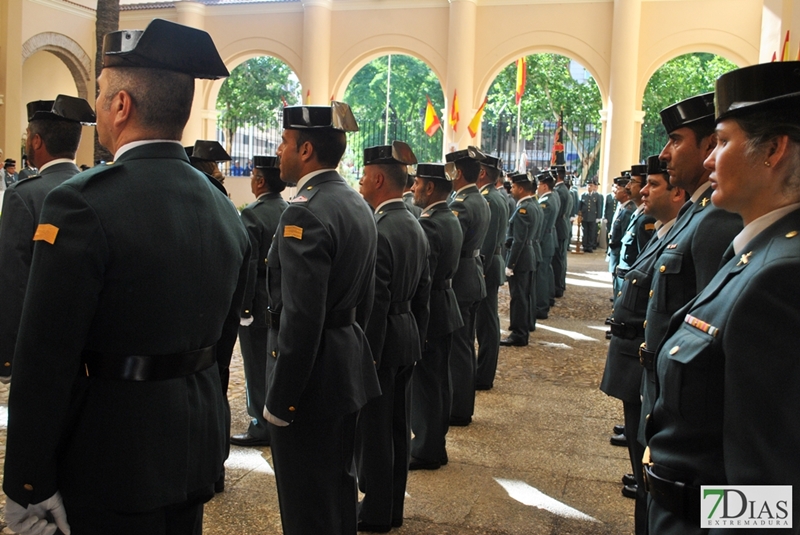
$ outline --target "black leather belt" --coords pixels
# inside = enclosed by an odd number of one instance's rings
[[[397,315],[411,312],[411,301],[405,301],[403,302],[392,302],[389,306],[388,315]]]
[[[351,325],[356,322],[356,308],[327,312],[323,328],[325,329],[331,329],[345,327]],[[270,327],[276,330],[280,328],[280,321],[281,313],[269,310],[268,313],[268,322]]]
[[[699,525],[701,497],[700,488],[678,481],[673,481],[660,477],[654,471],[658,468],[651,464],[644,464],[644,477],[647,490],[653,498],[660,506],[693,525]]]
[[[475,258],[479,256],[480,254],[480,249],[474,249],[476,250],[466,251],[461,251],[460,256],[460,258]]]
[[[627,274],[629,270],[616,267],[615,271],[615,275],[620,278],[624,279]]]
[[[86,350],[82,353],[83,362],[86,376],[107,379],[114,379],[136,381],[151,381],[172,379],[187,376],[205,370],[216,363],[215,346],[211,346],[201,349],[167,355],[118,355]]]
[[[432,284],[431,289],[441,291],[446,290],[452,288],[452,279],[446,279],[439,281],[434,281]]]
[[[653,371],[655,363],[656,357],[656,352],[646,349],[643,343],[639,349],[640,364],[645,367],[649,371]]]
[[[611,334],[616,337],[629,340],[644,337],[644,328],[641,326],[622,323],[616,323],[612,321],[609,324]]]

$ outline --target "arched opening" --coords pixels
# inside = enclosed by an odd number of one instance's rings
[[[658,154],[663,148],[668,138],[660,119],[660,110],[691,96],[714,91],[715,81],[721,75],[737,68],[737,65],[721,56],[709,53],[691,53],[678,56],[666,62],[653,73],[645,89],[641,108],[645,114],[642,126],[639,158],[641,162],[650,155]]]

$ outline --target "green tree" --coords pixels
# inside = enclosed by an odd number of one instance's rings
[[[645,116],[643,125],[640,158],[644,159],[650,155],[659,153],[666,142],[667,136],[660,119],[660,110],[691,96],[713,91],[716,79],[723,74],[737,68],[735,64],[719,56],[707,53],[693,53],[679,56],[663,64],[652,76],[645,89],[642,106]]]

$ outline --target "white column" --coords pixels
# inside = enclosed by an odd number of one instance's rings
[[[3,159],[10,158],[20,161],[22,137],[24,133],[23,121],[27,118],[23,113],[24,105],[22,91],[22,2],[17,0],[5,0],[0,3],[0,58],[0,147],[3,151]]]
[[[450,0],[448,44],[447,78],[445,82],[445,98],[444,131],[445,137],[444,150],[448,153],[452,147],[456,150],[462,149],[473,143],[466,128],[480,104],[476,106],[473,88],[475,55],[477,0]],[[457,125],[457,131],[453,132],[449,124],[450,113],[454,92],[457,91],[460,115],[460,120]]]
[[[207,138],[204,117],[203,91],[210,82],[205,80],[196,80],[194,96],[191,115],[184,129],[182,144],[192,146],[197,139],[213,139],[213,132]],[[177,13],[177,23],[205,31],[205,5],[195,2],[183,0],[185,1],[175,2],[175,6]]]
[[[303,0],[304,15],[303,36],[303,58],[301,80],[303,93],[302,97],[304,105],[307,101],[307,94],[310,89],[310,103],[317,105],[329,104],[331,94],[330,89],[330,58],[331,18],[332,0]]]

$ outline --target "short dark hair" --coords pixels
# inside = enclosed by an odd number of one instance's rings
[[[477,181],[481,168],[480,162],[471,158],[463,158],[455,162],[456,168],[460,170],[467,183],[474,183]]]
[[[37,135],[41,138],[48,153],[55,158],[65,158],[74,159],[81,139],[81,124],[76,122],[56,120],[35,120],[28,123],[31,135]]]
[[[331,128],[311,128],[309,129],[297,129],[298,134],[297,139],[297,150],[304,142],[310,142],[313,147],[316,154],[317,160],[321,165],[333,168],[337,167],[346,149],[346,136],[345,132]]]
[[[440,194],[444,194],[446,195],[452,192],[453,188],[453,183],[447,180],[433,179],[422,177],[416,177],[424,182],[426,188],[428,183],[432,183],[434,186],[434,191]]]
[[[404,164],[377,164],[390,182],[393,189],[402,190],[404,189],[406,184],[408,175],[407,168]]]
[[[266,185],[270,193],[281,193],[286,187],[288,184],[280,179],[280,171],[276,168],[271,169],[255,169],[260,172],[264,178]]]
[[[685,126],[688,128],[694,133],[696,145],[699,148],[703,139],[714,134],[715,132],[715,124],[713,120],[704,120],[696,121]]]
[[[194,91],[194,79],[191,75],[161,69],[120,67],[113,67],[103,71],[109,73],[106,100],[103,105],[106,110],[113,96],[123,90],[129,93],[135,106],[139,123],[150,132],[164,139],[179,140],[190,115]]]
[[[489,178],[491,183],[495,183],[499,177],[501,172],[497,167],[486,165],[482,165],[483,168]]]
[[[520,182],[516,182],[516,184],[524,190],[527,191],[533,191],[533,182],[525,180]]]

